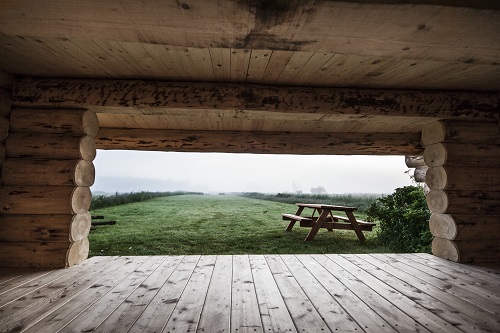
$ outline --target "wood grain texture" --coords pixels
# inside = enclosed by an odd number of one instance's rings
[[[4,90],[9,91],[13,88],[12,87],[13,76],[7,72],[2,70],[0,70],[0,90]],[[0,93],[1,95],[1,91]],[[1,97],[0,99],[1,101]]]
[[[4,186],[0,188],[1,209],[0,214],[80,214],[87,213],[90,207],[91,201],[91,193],[89,187],[57,186]]]
[[[82,239],[71,243],[70,244],[67,253],[66,262],[66,266],[69,267],[79,264],[83,262],[88,258],[89,250],[89,242],[86,237]]]
[[[14,277],[11,271],[0,270],[0,277],[7,283],[0,283],[2,318],[0,325],[2,331],[22,330],[27,333],[67,331],[122,332],[161,332],[164,327],[172,327],[171,332],[180,331],[171,313],[181,313],[191,324],[208,323],[199,328],[205,332],[262,332],[262,321],[269,323],[271,327],[284,327],[287,322],[293,322],[292,332],[348,332],[367,331],[376,333],[422,331],[423,326],[430,332],[496,332],[500,326],[498,318],[498,271],[471,265],[462,265],[426,254],[362,255],[323,255],[311,257],[306,255],[253,256],[254,267],[239,265],[243,256],[228,256],[228,265],[216,275],[217,263],[203,257],[164,256],[148,257],[93,257],[79,265],[62,270],[46,270],[36,273],[21,270]],[[249,327],[250,322],[231,321],[222,326],[210,324],[211,314],[226,311],[224,307],[218,308],[221,297],[208,297],[216,285],[225,292],[243,287],[241,294],[275,295],[270,301],[245,303],[242,307],[227,309],[235,313],[247,314],[256,311],[258,325]],[[194,304],[188,300],[205,299],[198,309],[190,308]],[[206,279],[210,280],[210,287],[195,289],[189,287],[205,285]],[[286,311],[279,310],[273,305],[285,303]],[[228,279],[232,271],[239,279]],[[202,274],[214,270],[210,277]],[[224,280],[217,280],[223,274]]]
[[[73,242],[81,240],[87,237],[91,226],[91,217],[89,213],[84,213],[80,214],[76,214],[56,215],[52,214],[46,215],[8,215],[4,214],[0,215],[0,242],[7,242]]]
[[[421,166],[416,168],[415,167],[413,175],[415,182],[420,182],[418,183],[426,182],[426,174],[428,170],[428,167],[426,166]]]
[[[40,159],[45,160],[49,159],[54,160],[63,159],[80,159],[88,161],[92,161],[96,155],[96,150],[94,138],[88,135],[82,136],[73,136],[65,134],[28,133],[11,133],[6,141],[7,157],[14,157]]]
[[[432,144],[447,142],[448,143],[463,143],[470,144],[474,143],[479,144],[500,144],[500,127],[497,122],[473,123],[450,121],[440,121],[436,122],[432,122],[423,127],[422,134],[422,143],[425,147]]]
[[[0,262],[2,263],[2,267],[45,268],[62,268],[66,267],[67,251],[70,245],[69,241],[65,242],[30,242],[0,243],[2,251],[0,251]]]
[[[453,261],[463,263],[481,263],[498,262],[500,254],[500,246],[498,240],[461,240],[453,241],[437,237],[435,237],[432,244],[432,248],[433,254],[439,257]]]
[[[15,80],[12,99],[16,106],[37,107],[76,107],[105,109],[109,107],[188,109],[229,109],[295,113],[350,114],[397,116],[410,116],[450,118],[475,121],[498,121],[499,98],[497,94],[487,93],[388,90],[375,90],[298,87],[289,87],[250,85],[176,82],[160,82],[129,80],[107,80],[31,79]]]
[[[55,186],[65,185],[84,186],[93,186],[95,178],[95,169],[93,163],[89,161],[75,159],[67,160],[32,160],[24,158],[6,158],[2,171],[2,184],[7,186],[24,185],[38,185],[42,186],[46,185]]]
[[[6,117],[4,117],[0,116],[0,144],[3,144],[4,140],[7,138],[9,131],[9,119]]]
[[[429,166],[436,167],[448,165],[452,166],[485,167],[485,168],[496,167],[500,164],[500,144],[472,144],[438,143],[426,146],[424,152],[425,163]]]
[[[499,226],[500,216],[496,215],[487,216],[479,214],[474,215],[470,214],[468,215],[456,214],[452,215],[448,214],[432,214],[429,221],[430,230],[434,236],[450,240],[465,240],[486,239],[491,240],[500,239],[500,230]]]
[[[303,10],[296,10],[296,3],[275,3],[267,4],[244,1],[239,2],[225,1],[192,4],[166,3],[156,0],[147,5],[129,0],[116,0],[103,7],[101,2],[93,0],[77,6],[60,2],[53,6],[41,5],[34,0],[25,0],[19,3],[4,6],[0,20],[3,35],[33,36],[34,32],[29,28],[31,22],[38,22],[36,36],[54,38],[64,37],[70,39],[86,38],[97,41],[105,37],[107,41],[138,42],[167,45],[181,45],[185,47],[216,47],[329,52],[409,59],[435,59],[463,63],[472,58],[475,63],[498,62],[498,50],[495,37],[490,32],[500,30],[498,6],[491,2],[462,1],[458,4],[440,1],[430,2],[435,6],[429,6],[427,1],[418,2],[410,8],[404,3],[388,5],[384,1],[364,3],[321,1],[306,1],[301,3]],[[461,28],[459,33],[448,29],[447,21],[456,22]],[[432,45],[433,57],[427,52]],[[148,18],[148,25],[143,24]],[[444,21],[439,17],[447,17]]]
[[[120,129],[102,128],[95,140],[98,149],[123,149],[192,152],[263,153],[316,154],[347,154],[352,155],[365,154],[388,155],[402,155],[410,153],[421,153],[422,149],[419,143],[419,135],[411,133],[307,133],[285,132],[248,132],[226,131],[162,130],[128,129]]]
[[[426,198],[429,209],[434,213],[447,214],[474,214],[495,215],[500,215],[500,191],[468,190],[458,190],[452,191],[436,190],[432,190],[427,194]]]
[[[483,168],[465,167],[443,166],[431,167],[426,171],[425,181],[431,190],[472,190],[479,189],[488,191],[500,188],[500,169],[496,168]]]
[[[418,156],[405,156],[405,163],[408,168],[415,168],[419,167],[426,166],[426,165],[423,154]]]
[[[10,131],[14,133],[20,132],[25,133],[52,133],[76,135],[86,135],[95,136],[99,128],[99,122],[95,113],[89,110],[73,109],[41,109],[19,108],[15,108],[11,110],[10,119]]]
[[[4,88],[0,87],[0,116],[4,117],[8,117],[10,114],[10,112],[12,105],[11,91]]]

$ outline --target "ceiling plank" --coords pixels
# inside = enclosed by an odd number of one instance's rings
[[[368,115],[395,117],[432,117],[442,119],[448,119],[478,121],[499,121],[499,95],[494,93],[434,91],[349,89],[271,86],[248,84],[175,82],[160,82],[133,80],[89,80],[67,79],[37,79],[25,78],[15,80],[12,98],[14,105],[33,107],[83,107],[102,112],[119,108],[150,109],[154,108],[161,109],[235,110],[336,115]]]
[[[187,1],[166,2],[162,0],[139,1],[131,0],[109,0],[104,3],[99,0],[73,1],[61,1],[18,0],[14,1],[3,1],[0,13],[0,34],[11,36],[80,39],[115,42],[134,42],[175,46],[206,48],[218,47],[240,49],[281,50],[334,53],[363,56],[483,64],[500,63],[500,6],[498,2],[485,0],[452,2],[448,0],[394,1],[385,0],[345,1],[310,0],[298,1],[236,1],[228,0],[191,2]]]
[[[284,154],[327,155],[418,155],[423,153],[419,133],[334,133],[286,132],[222,131],[170,130],[130,129],[101,128],[96,137],[96,148],[102,149],[164,151],[185,152],[214,152],[237,153]]]

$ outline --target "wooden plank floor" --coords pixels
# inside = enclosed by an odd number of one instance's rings
[[[374,254],[370,255],[276,255],[95,257],[78,266],[52,271],[26,271],[0,270],[0,332],[263,332],[500,332],[500,270],[457,264],[425,254]]]

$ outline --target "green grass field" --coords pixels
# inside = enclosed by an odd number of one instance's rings
[[[107,220],[116,220],[118,224],[109,226],[99,226],[90,232],[90,256],[103,255],[172,255],[195,254],[265,254],[336,253],[360,253],[387,252],[384,247],[377,245],[374,232],[364,232],[367,239],[366,243],[360,244],[354,232],[336,230],[330,233],[323,228],[312,242],[303,242],[310,228],[299,228],[298,223],[292,232],[284,232],[287,222],[281,220],[281,213],[295,213],[296,206],[290,204],[226,195],[181,195],[156,198],[142,202],[128,204],[92,211],[92,215],[104,215]],[[356,214],[359,218],[365,218],[360,214]]]

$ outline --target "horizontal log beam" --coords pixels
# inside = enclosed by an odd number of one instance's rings
[[[465,167],[441,166],[439,167],[432,167],[428,168],[425,178],[427,184],[431,190],[473,190],[477,189],[486,190],[496,190],[500,188],[500,168],[485,168]]]
[[[434,237],[432,244],[432,253],[439,257],[453,261],[463,263],[490,263],[494,262],[498,263],[500,259],[500,242],[497,240],[481,240],[481,239],[466,241],[452,241],[438,237]]]
[[[43,215],[48,214],[80,214],[87,213],[91,204],[91,192],[89,187],[57,186],[2,186],[0,189],[0,214],[22,214],[39,214]]]
[[[426,198],[428,206],[432,213],[459,215],[464,214],[468,215],[472,214],[476,214],[488,216],[493,215],[500,215],[500,191],[489,191],[475,190],[477,191],[468,190],[447,191],[441,190],[432,190],[427,194]]]
[[[39,268],[62,268],[72,266],[81,263],[88,257],[89,249],[89,243],[87,238],[76,242],[36,242],[0,243],[0,260],[2,267]]]
[[[11,96],[11,92],[5,89],[1,88],[0,89],[0,116],[2,116],[7,117],[10,113],[12,102]]]
[[[113,149],[189,152],[261,153],[266,154],[327,154],[366,155],[370,154],[383,155],[400,155],[421,153],[423,149],[420,145],[418,133],[325,133],[281,132],[255,132],[166,130],[124,129],[101,128],[96,138],[96,148],[101,149]]]
[[[157,82],[133,80],[83,80],[61,79],[33,79],[27,78],[15,80],[12,98],[14,105],[28,107],[55,107],[86,108],[99,112],[117,108],[154,109],[235,110],[325,114],[395,116],[411,116],[480,121],[498,121],[499,95],[494,93],[448,92],[426,91],[409,91],[299,87],[271,86],[244,84],[179,82]]]
[[[7,158],[4,162],[2,170],[2,185],[12,186],[21,185],[52,185],[56,186],[63,185],[86,186],[93,186],[95,178],[95,169],[92,161],[78,160],[33,160],[21,158]]]
[[[480,214],[468,215],[432,214],[429,221],[430,230],[433,236],[439,237],[450,240],[473,240],[477,239],[500,240],[500,230],[499,226],[500,216],[496,215],[487,216]]]
[[[91,218],[89,213],[82,214],[50,215],[0,215],[0,242],[63,242],[67,243],[69,241],[73,242],[81,240],[87,237],[91,226]]]
[[[18,132],[27,133],[48,133],[78,135],[86,135],[95,136],[99,128],[99,122],[95,112],[83,109],[43,109],[21,108],[12,108],[10,118],[10,132],[14,133]]]
[[[73,136],[65,134],[17,133],[10,133],[6,141],[6,157],[15,157],[39,159],[45,160],[50,159],[54,160],[63,159],[81,159],[92,162],[96,155],[96,150],[94,138],[88,135],[78,136]]]
[[[489,167],[497,168],[500,164],[500,144],[472,144],[439,143],[435,144],[432,144],[425,147],[424,155],[425,163],[430,167],[436,167],[448,165],[452,166]]]
[[[478,122],[474,123],[470,122],[444,121],[435,121],[437,122],[432,122],[423,127],[422,134],[422,144],[426,147],[432,144],[447,142],[447,143],[486,144],[500,144],[500,125],[496,122]]]

